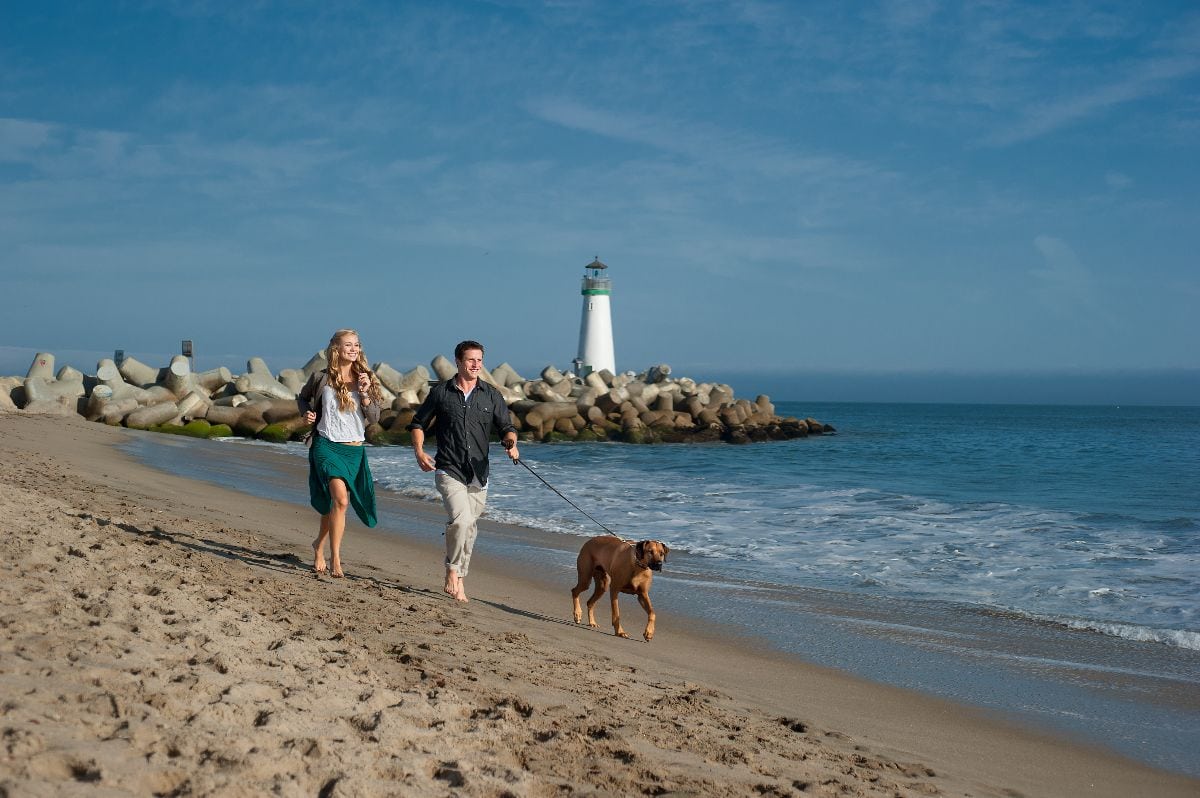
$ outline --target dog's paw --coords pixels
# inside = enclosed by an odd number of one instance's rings
[[[649,642],[654,636],[653,630],[646,630],[643,634],[645,641]]]
[[[615,633],[616,636],[627,639],[630,637],[625,631],[621,630],[617,630]]]

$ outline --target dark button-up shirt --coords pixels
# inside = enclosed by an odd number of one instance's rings
[[[508,432],[515,432],[506,403],[497,388],[479,379],[469,398],[463,394],[454,377],[434,386],[406,429],[426,429],[433,420],[437,444],[435,467],[467,485],[476,477],[481,485],[486,486],[489,472],[488,448],[490,433],[494,428],[502,436]]]

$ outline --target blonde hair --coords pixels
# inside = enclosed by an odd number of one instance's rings
[[[369,397],[372,403],[378,405],[382,403],[382,394],[379,380],[368,365],[369,362],[365,353],[361,348],[357,360],[350,363],[351,378],[349,382],[344,382],[342,378],[342,358],[339,348],[340,341],[350,335],[359,337],[355,330],[346,328],[335,331],[330,340],[325,354],[328,363],[327,372],[327,381],[336,393],[340,410],[344,412],[351,410],[354,406],[351,392],[357,389],[358,374],[367,374],[370,380]]]

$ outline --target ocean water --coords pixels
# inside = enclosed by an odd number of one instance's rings
[[[872,596],[945,601],[1014,613],[1106,634],[1200,650],[1200,408],[937,405],[801,404],[782,402],[778,413],[817,417],[838,427],[837,435],[747,446],[713,445],[522,444],[523,461],[593,517],[621,537],[662,539],[675,551],[691,553],[690,567],[772,585],[812,587]],[[567,535],[590,536],[604,531],[523,469],[510,467],[496,451],[488,517]],[[411,498],[438,501],[430,479],[416,468],[408,449],[378,449],[370,454],[377,483]]]
[[[685,615],[816,663],[994,711],[1004,718],[1109,748],[1151,764],[1200,777],[1200,463],[1200,408],[778,403],[780,414],[816,417],[837,427],[836,435],[749,445],[521,444],[522,460],[612,532],[628,538],[660,538],[672,549],[653,591],[660,636],[670,634],[672,618]],[[476,549],[476,568],[498,557],[521,561],[564,590],[564,618],[579,543],[604,531],[520,466],[510,465],[496,446],[486,517],[516,526],[487,526]],[[307,505],[306,487],[291,471],[264,469],[264,462],[303,462],[305,447],[139,435],[128,448],[152,466],[248,492]],[[407,447],[380,447],[368,453],[381,496],[381,530],[437,540],[440,508],[423,521],[388,505],[390,492],[437,507],[432,478],[418,469]],[[240,457],[250,449],[266,457]]]

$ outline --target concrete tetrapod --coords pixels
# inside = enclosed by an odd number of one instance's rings
[[[196,380],[210,395],[219,390],[232,381],[233,377],[229,369],[224,366],[202,372],[196,373]]]
[[[81,374],[77,380],[61,381],[53,378],[49,380],[41,377],[31,377],[26,379],[24,385],[27,405],[32,402],[48,400],[73,399],[84,396],[86,392]]]
[[[557,420],[562,419],[568,419],[578,415],[578,408],[574,402],[560,401],[556,402],[542,402],[529,411],[524,418],[524,423],[536,432],[540,430],[540,434],[543,436],[553,429]]]
[[[136,399],[127,396],[123,398],[115,399],[105,404],[101,409],[101,415],[99,420],[110,426],[119,426],[130,412],[138,409],[139,405]]]
[[[247,372],[237,378],[234,382],[237,392],[245,394],[251,392],[257,392],[274,398],[287,399],[294,399],[296,394],[271,376],[260,372]]]
[[[414,390],[423,397],[428,391],[429,384],[431,377],[430,373],[423,365],[418,365],[409,371],[404,373],[402,381],[400,386],[402,390]]]
[[[555,386],[562,382],[566,378],[561,371],[552,365],[547,365],[541,372],[541,379],[551,386]]]
[[[112,403],[113,393],[112,389],[103,384],[98,384],[93,389],[86,406],[85,417],[87,421],[98,421],[104,414],[105,409]]]
[[[178,415],[178,406],[173,402],[162,402],[157,404],[135,410],[125,416],[124,423],[127,428],[145,429],[169,421]]]
[[[440,354],[433,358],[430,365],[438,380],[442,381],[450,379],[457,373],[457,369],[453,362]]]
[[[51,380],[55,379],[54,367],[55,363],[55,356],[50,353],[45,353],[39,352],[35,356],[26,374],[26,379],[35,378],[40,378],[46,380]]]
[[[254,374],[261,374],[271,378],[275,379],[273,372],[269,368],[263,358],[259,357],[250,357],[247,362],[247,372]]]
[[[610,382],[605,381],[602,375],[609,372],[603,371],[601,372],[590,372],[584,379],[585,384],[594,388],[601,393],[608,391],[611,387]]]
[[[301,369],[306,380],[314,373],[326,368],[328,364],[326,358],[325,353],[322,349],[312,356]]]
[[[159,370],[142,363],[134,358],[126,356],[118,366],[119,371],[126,381],[133,385],[144,388],[157,383]]]
[[[386,363],[380,362],[374,366],[374,371],[380,382],[384,387],[397,394],[403,391],[403,375]]]
[[[195,390],[186,395],[178,402],[178,415],[186,422],[194,419],[205,418],[212,404],[207,394],[202,390]]]
[[[306,381],[303,371],[298,369],[284,369],[279,372],[278,381],[295,394],[299,393]]]
[[[111,391],[111,399],[115,401],[132,398],[141,403],[145,394],[145,389],[132,385],[125,380],[113,360],[109,359],[101,359],[97,364],[96,376],[100,383]]]
[[[240,406],[228,406],[216,404],[209,407],[205,418],[213,425],[222,424],[227,425],[232,428],[240,421],[243,412]]]
[[[162,384],[175,395],[176,399],[180,399],[200,387],[192,371],[189,359],[182,355],[174,355],[163,375]]]
[[[492,370],[492,374],[497,384],[506,387],[513,387],[526,381],[506,361]]]

